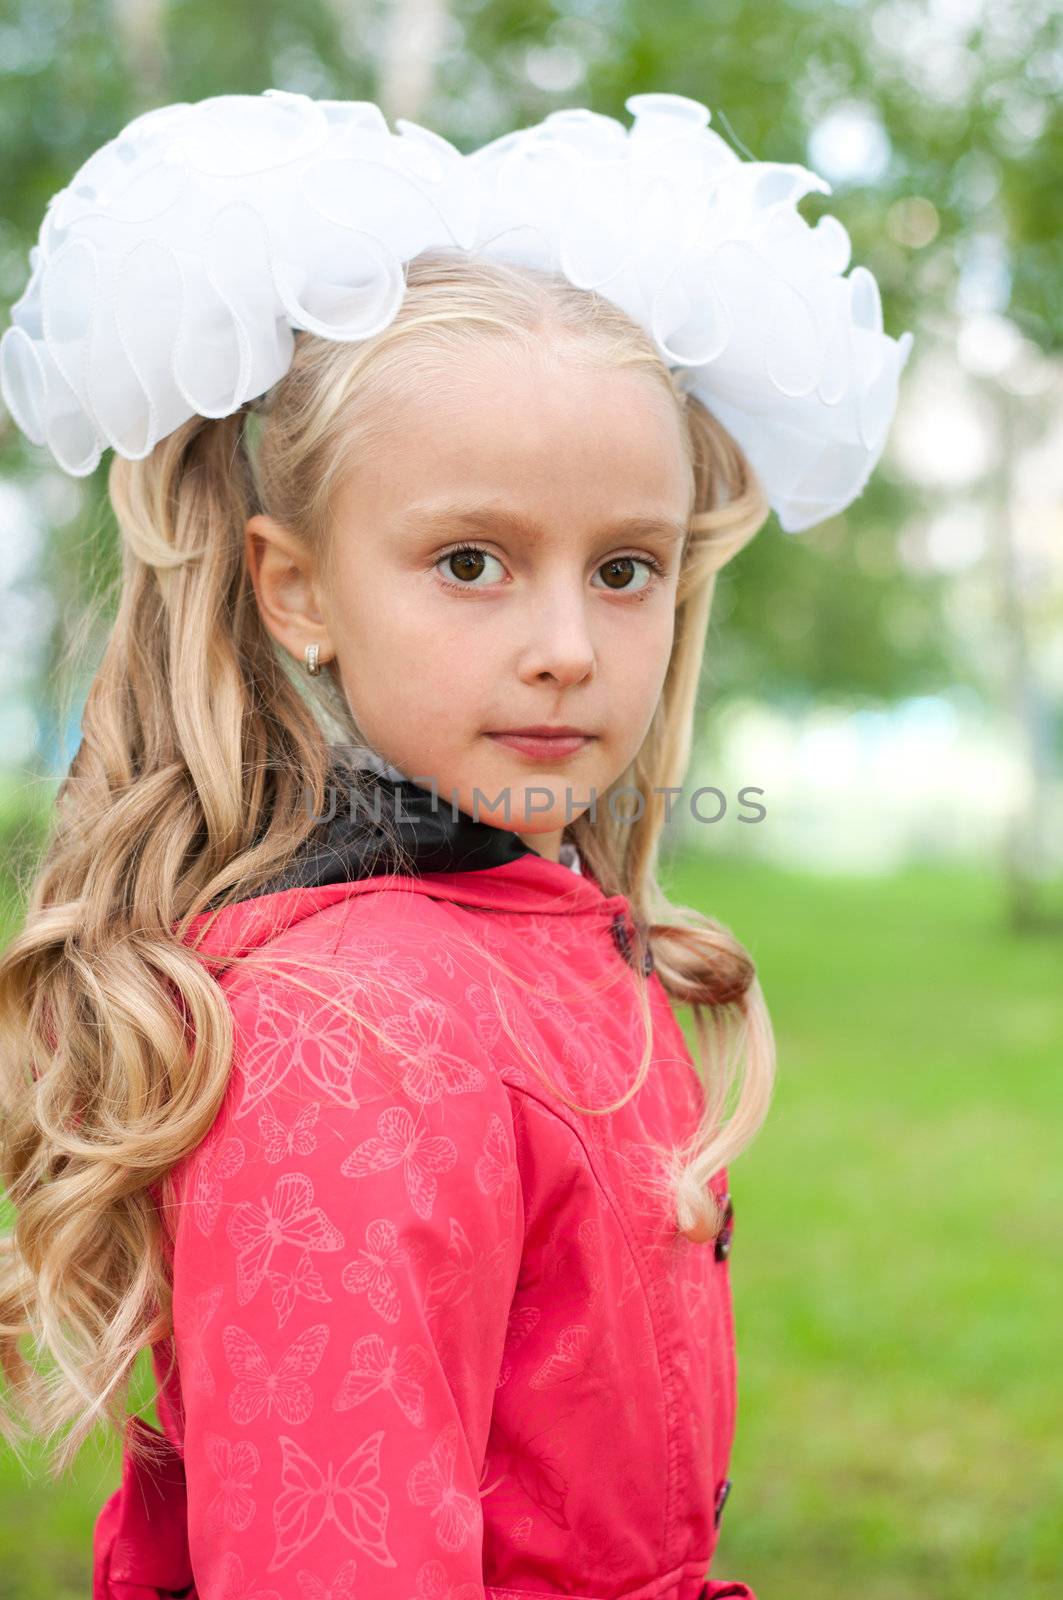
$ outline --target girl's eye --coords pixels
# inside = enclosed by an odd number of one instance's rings
[[[596,570],[606,575],[605,587],[619,593],[640,593],[665,573],[665,567],[655,558],[620,556],[605,562]],[[500,567],[498,559],[479,547],[466,543],[446,553],[436,563],[437,569],[447,563],[452,576],[459,580],[450,586],[461,587],[487,586],[476,582],[484,573],[485,563],[493,561]],[[648,569],[644,583],[633,585],[630,580],[630,573],[637,567]]]
[[[665,568],[658,559],[633,556],[623,556],[610,559],[596,570],[607,575],[606,587],[625,593],[642,592],[653,584],[656,578],[663,576]],[[629,571],[640,566],[647,569],[647,576],[645,582],[633,587],[627,580]]]
[[[496,557],[478,547],[471,545],[461,545],[442,556],[436,564],[437,568],[446,563],[450,566],[451,572],[459,581],[450,586],[459,587],[487,586],[483,584],[476,585],[473,581],[482,575],[485,562],[493,561],[501,568],[501,564]]]

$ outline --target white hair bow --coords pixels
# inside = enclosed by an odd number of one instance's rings
[[[74,477],[93,472],[105,447],[136,460],[193,414],[222,417],[269,389],[291,365],[295,328],[343,341],[366,339],[391,322],[405,292],[404,264],[431,246],[454,246],[494,259],[552,269],[621,306],[648,331],[663,359],[743,447],[787,533],[802,531],[845,507],[861,492],[882,452],[913,337],[885,335],[876,279],[860,265],[849,272],[849,235],[832,215],[810,227],[795,208],[802,195],[831,186],[800,164],[743,161],[708,125],[711,113],[697,101],[667,93],[629,96],[632,127],[586,109],[560,110],[465,156],[437,133],[401,118],[394,133],[373,102],[322,101],[270,88],[260,95],[225,95],[148,111],[97,151],[50,201],[30,257],[31,277],[0,343],[0,391],[19,428]]]

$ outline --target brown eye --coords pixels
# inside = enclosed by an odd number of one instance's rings
[[[605,563],[597,570],[606,576],[606,586],[617,592],[639,592],[649,586],[653,579],[655,568],[653,563],[636,557],[622,557],[613,559]],[[633,586],[628,580],[638,567],[647,568],[645,582]]]
[[[469,545],[457,547],[443,556],[434,564],[450,587],[487,587],[487,583],[477,583],[484,573],[486,563],[493,562],[498,566],[500,573],[504,570],[498,558],[477,547]],[[451,577],[457,582],[450,582],[446,575],[447,568]]]
[[[447,558],[451,573],[463,579],[473,579],[480,576],[484,568],[484,553],[480,551],[463,551],[455,551]]]
[[[605,564],[600,570],[607,575],[607,582],[610,587],[627,587],[627,582],[634,567],[634,561],[630,558],[618,558]],[[614,579],[618,580],[614,585]]]

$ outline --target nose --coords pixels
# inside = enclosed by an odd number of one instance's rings
[[[528,635],[520,660],[520,675],[527,683],[539,683],[545,676],[560,686],[577,685],[593,674],[596,662],[595,650],[578,584],[566,578],[538,591],[530,607]]]

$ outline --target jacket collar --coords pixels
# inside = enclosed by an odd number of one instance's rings
[[[326,795],[326,814],[280,873],[240,901],[202,912],[190,923],[184,937],[189,942],[202,930],[201,948],[218,949],[226,945],[237,954],[255,948],[277,935],[282,929],[338,901],[385,888],[497,911],[613,916],[630,908],[623,895],[606,896],[585,861],[580,872],[541,856],[514,833],[477,820],[390,769],[362,771],[356,787],[351,764],[334,755]],[[408,859],[397,863],[386,837],[375,831],[379,804],[390,828],[396,829]]]
[[[255,893],[262,894],[295,887],[318,887],[407,869],[416,875],[485,870],[532,855],[543,859],[515,833],[479,821],[406,778],[366,769],[357,774],[334,761],[326,791],[326,813],[282,872]],[[393,849],[392,834],[397,834],[405,860]]]

